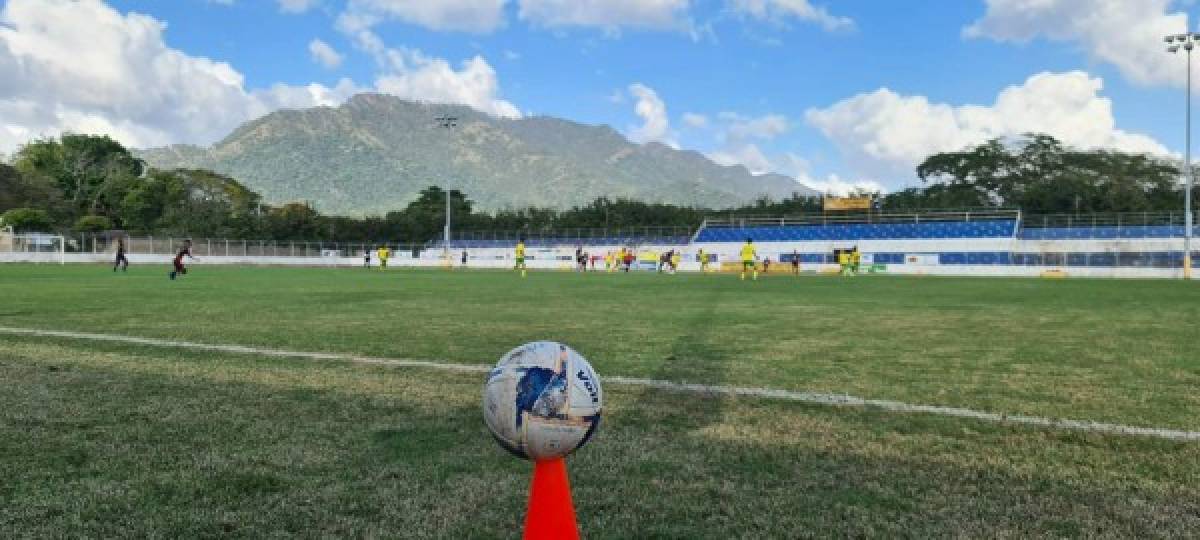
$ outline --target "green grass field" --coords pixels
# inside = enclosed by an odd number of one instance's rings
[[[547,338],[568,343],[588,357],[600,375],[821,392],[988,411],[1189,430],[1200,430],[1200,352],[1194,323],[1200,314],[1200,286],[1174,281],[1141,281],[779,276],[743,283],[734,276],[533,273],[525,280],[506,272],[198,267],[181,281],[167,281],[165,267],[139,268],[116,276],[101,266],[0,266],[0,325],[483,365],[523,342]],[[0,529],[16,536],[269,536],[516,537],[519,533],[530,468],[491,442],[479,415],[482,375],[417,368],[393,368],[0,333]],[[607,384],[605,421],[595,439],[569,461],[577,510],[587,538],[868,536],[949,537],[1060,536],[1190,536],[1200,529],[1200,443],[1041,428],[863,408],[836,408],[763,399],[718,397]]]

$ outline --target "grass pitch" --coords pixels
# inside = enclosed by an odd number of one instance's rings
[[[778,276],[743,283],[734,276],[532,273],[524,280],[509,273],[200,267],[178,282],[167,281],[165,268],[139,268],[118,276],[100,267],[0,266],[0,326],[79,331],[488,365],[513,346],[539,338],[568,342],[589,358],[599,374],[834,393],[991,411],[1200,430],[1200,353],[1190,321],[1200,316],[1200,288],[1180,282],[863,277],[851,279]],[[496,448],[479,419],[480,376],[0,334],[0,529],[22,536],[302,536],[515,537],[519,532],[530,467]],[[1200,529],[1200,444],[1032,428],[934,416],[695,395],[608,384],[604,424],[593,441],[569,462],[580,523],[588,537],[1005,536],[1187,536]]]

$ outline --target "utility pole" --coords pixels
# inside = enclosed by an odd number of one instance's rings
[[[1186,54],[1187,68],[1186,102],[1185,155],[1184,163],[1186,184],[1185,191],[1185,221],[1183,275],[1184,279],[1190,280],[1192,267],[1191,254],[1191,247],[1193,231],[1192,195],[1194,180],[1194,173],[1191,157],[1191,110],[1192,100],[1191,79],[1191,53],[1196,43],[1200,43],[1200,33],[1186,33],[1165,36],[1168,53],[1176,53],[1182,48]]]
[[[445,189],[446,201],[443,252],[445,263],[448,268],[452,266],[450,249],[451,233],[451,191],[448,185]],[[443,116],[435,118],[440,128],[451,129],[457,126],[458,118],[450,116]]]

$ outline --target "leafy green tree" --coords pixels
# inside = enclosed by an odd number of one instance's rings
[[[907,209],[993,206],[1016,207],[1031,213],[1160,211],[1174,209],[1180,199],[1177,165],[1157,157],[1104,150],[1080,150],[1067,147],[1049,135],[1029,134],[1015,140],[994,139],[969,150],[940,153],[929,157],[917,167],[917,175],[927,185],[922,189],[906,190],[884,197],[885,209]]]
[[[75,223],[72,229],[78,232],[93,233],[107,231],[113,229],[113,224],[109,217],[90,215],[79,218]]]
[[[285,204],[279,207],[270,208],[265,216],[266,222],[266,231],[271,239],[282,240],[308,240],[321,239],[322,225],[319,213],[307,202]]]
[[[0,212],[10,209],[24,207],[45,209],[52,217],[65,215],[61,192],[54,183],[43,177],[38,176],[28,177],[14,167],[0,163]]]
[[[57,184],[74,216],[85,215],[108,215],[120,201],[129,184],[144,172],[144,164],[121,145],[107,136],[67,134],[58,139],[44,139],[31,142],[18,150],[13,159],[14,166],[25,176],[31,178],[46,178]]]
[[[48,213],[44,210],[31,208],[15,208],[7,211],[0,215],[0,218],[5,226],[11,226],[16,232],[47,232],[53,229],[53,221]]]

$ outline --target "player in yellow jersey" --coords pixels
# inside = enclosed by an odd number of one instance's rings
[[[386,270],[389,257],[390,257],[390,249],[386,246],[380,246],[377,251],[377,255],[379,259],[380,267],[381,270]]]
[[[521,276],[524,278],[527,274],[527,269],[525,261],[525,244],[523,239],[520,239],[515,248],[515,259],[516,261],[514,269],[520,270]]]
[[[743,267],[740,276],[745,281],[747,269],[753,270],[753,279],[757,281],[758,273],[756,265],[757,255],[751,238],[747,238],[745,243],[741,249],[741,256]]]
[[[702,248],[700,248],[697,255],[700,265],[702,274],[708,272],[708,268],[709,264],[708,256]]]

